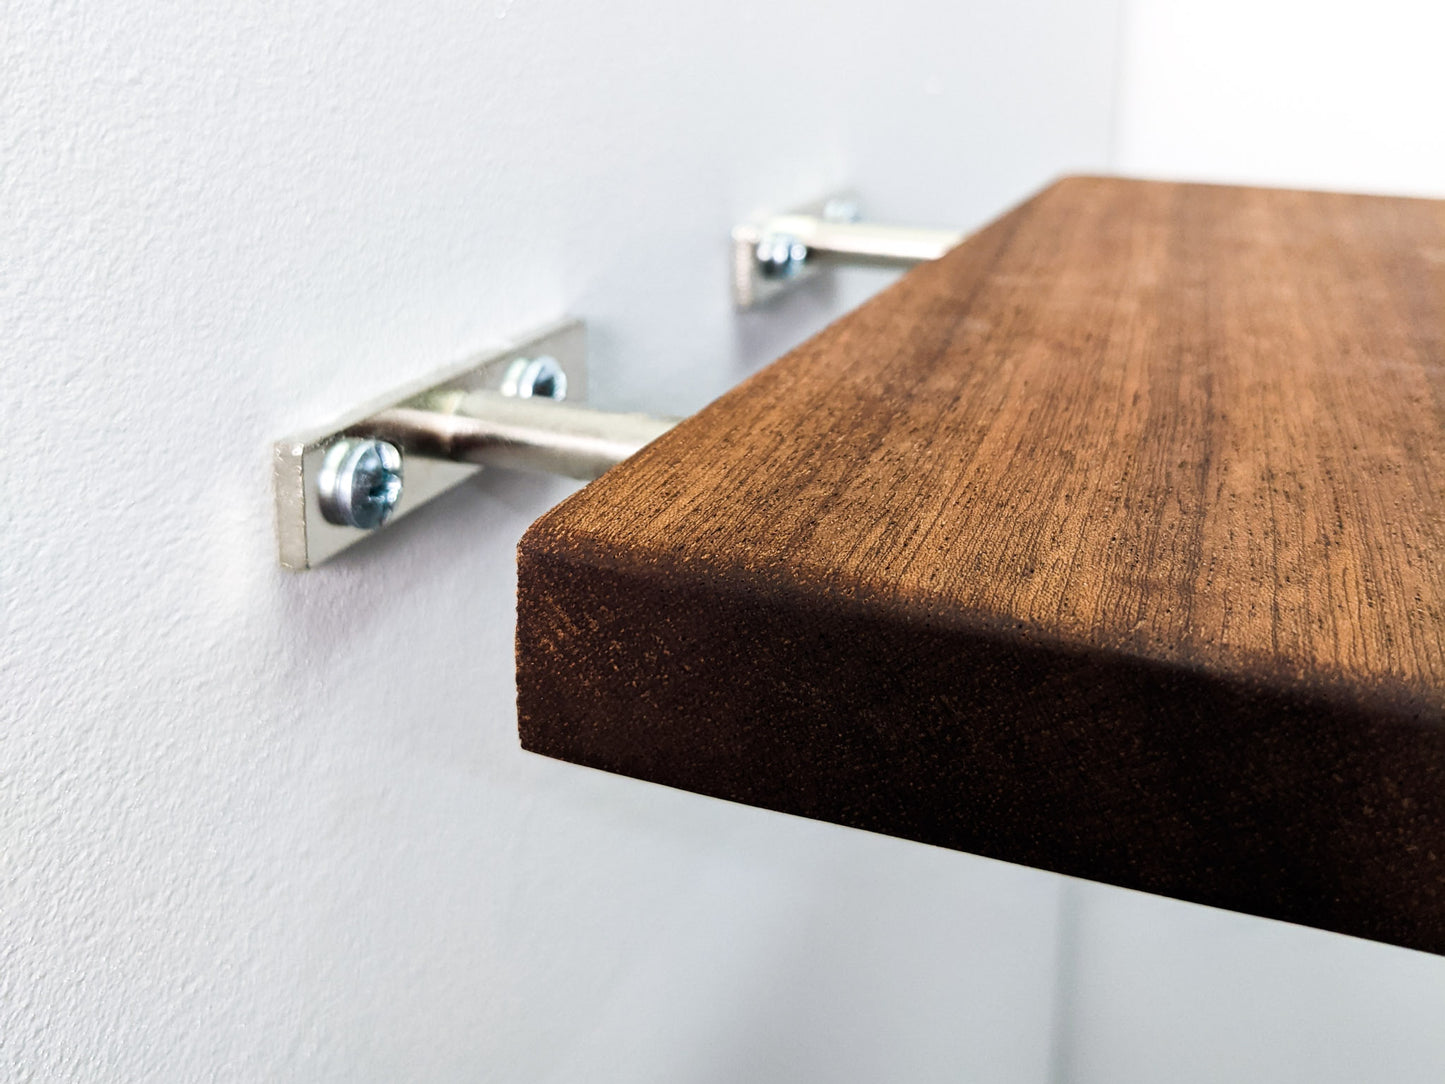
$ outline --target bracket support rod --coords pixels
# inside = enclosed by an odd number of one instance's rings
[[[770,214],[732,230],[732,281],[735,306],[742,311],[761,305],[814,277],[824,267],[841,265],[904,268],[939,258],[964,240],[966,233],[960,230],[905,227],[859,220],[857,201],[846,192],[784,214]]]
[[[864,222],[837,222],[815,215],[790,214],[776,216],[765,223],[766,236],[794,238],[806,247],[805,261],[817,258],[841,264],[905,268],[941,257],[963,240],[964,234],[956,230],[906,227]]]
[[[676,425],[679,419],[636,413],[610,412],[542,399],[518,399],[488,390],[468,393],[449,392],[420,406],[402,406],[381,412],[371,418],[368,427],[374,437],[406,448],[409,454],[476,465],[545,472],[584,481],[593,480]]]

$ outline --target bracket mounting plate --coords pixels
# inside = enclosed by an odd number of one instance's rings
[[[766,215],[734,228],[731,235],[732,247],[732,287],[734,303],[737,309],[746,310],[766,303],[816,277],[821,269],[817,264],[807,262],[786,277],[774,278],[766,276],[757,257],[757,245],[771,233],[770,224],[775,219],[793,216],[813,216],[834,221],[856,221],[858,205],[856,194],[850,191],[841,191],[789,211],[784,215]]]
[[[362,405],[333,422],[275,443],[273,461],[278,546],[281,566],[295,571],[312,568],[377,532],[331,523],[322,514],[317,482],[328,450],[339,439],[374,436],[370,420],[381,412],[399,407],[418,406],[446,392],[501,391],[508,368],[517,360],[551,356],[565,372],[568,402],[585,402],[587,394],[586,338],[583,322],[571,319],[551,324],[513,342],[437,372]],[[402,447],[407,467],[401,497],[387,522],[387,526],[481,470],[478,466],[430,457],[418,450]]]

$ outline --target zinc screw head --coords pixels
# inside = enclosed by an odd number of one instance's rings
[[[394,445],[381,440],[345,438],[336,442],[327,450],[318,479],[318,495],[323,518],[334,524],[368,530],[382,526],[395,510],[402,494],[403,472],[401,451]]]
[[[768,234],[758,242],[754,253],[762,277],[772,279],[784,279],[792,277],[802,270],[808,257],[808,247],[798,238],[788,234]]]
[[[857,223],[861,217],[860,207],[856,200],[846,197],[835,197],[826,201],[820,215],[826,221],[838,223]]]
[[[540,398],[560,401],[565,399],[567,388],[566,374],[558,360],[548,355],[544,355],[534,358],[517,358],[511,362],[504,374],[501,389],[502,394],[518,398]]]

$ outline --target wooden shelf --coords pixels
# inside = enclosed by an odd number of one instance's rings
[[[518,644],[519,724],[526,749],[674,787],[1213,905],[1445,954],[1445,202],[1071,177],[1048,189],[807,342],[539,520],[521,543]]]

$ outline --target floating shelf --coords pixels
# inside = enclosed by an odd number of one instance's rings
[[[1445,954],[1445,202],[1073,177],[1057,183],[813,338],[542,517],[520,545],[518,675],[521,742],[538,753],[704,794],[1198,902]]]

